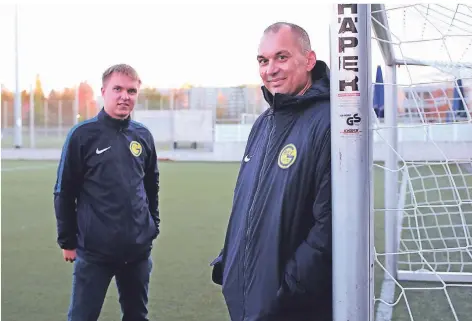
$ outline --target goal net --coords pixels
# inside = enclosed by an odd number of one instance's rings
[[[370,65],[371,87],[365,94],[370,100],[368,130],[372,152],[371,187],[372,197],[373,289],[374,303],[371,307],[372,319],[379,321],[389,320],[471,320],[472,302],[472,54],[472,6],[460,4],[423,4],[371,5],[367,11],[371,20],[364,25],[370,26],[370,40],[366,51],[348,51],[353,42],[343,40],[339,42],[340,57],[330,63],[336,78],[338,71],[343,76],[356,54],[366,55]],[[362,18],[359,14],[360,6],[347,5],[334,6],[335,13],[342,13],[330,26],[336,31],[338,39],[331,35],[331,42],[352,35],[362,27]],[[336,110],[342,106],[339,97],[332,108]],[[342,19],[352,18],[352,24]]]

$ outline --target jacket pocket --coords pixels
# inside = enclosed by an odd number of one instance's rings
[[[91,205],[87,205],[87,211],[85,219],[84,248],[86,251],[94,255],[109,257],[117,257],[126,251],[126,242],[128,233],[126,231],[127,225],[123,224],[114,220],[111,216],[99,211],[95,211]]]
[[[96,251],[97,249],[97,244],[100,244],[100,241],[96,239],[99,236],[103,237],[104,232],[102,231],[97,231],[96,225],[97,224],[93,222],[94,213],[92,213],[92,208],[87,203],[86,210],[85,220],[84,233],[84,249],[91,251]]]
[[[89,239],[91,220],[91,216],[92,216],[90,212],[91,211],[90,206],[86,203],[82,203],[80,208],[78,208],[77,213],[78,230],[79,238],[79,244],[83,249],[87,249],[89,245]]]

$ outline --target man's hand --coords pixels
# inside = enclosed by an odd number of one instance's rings
[[[65,261],[67,262],[71,262],[71,263],[75,261],[76,257],[76,251],[75,249],[71,250],[63,249],[63,256]]]

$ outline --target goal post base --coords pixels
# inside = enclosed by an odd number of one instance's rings
[[[400,281],[428,282],[433,282],[456,283],[472,283],[472,273],[468,272],[433,272],[425,270],[413,271],[407,271],[401,270],[397,272],[397,280]]]

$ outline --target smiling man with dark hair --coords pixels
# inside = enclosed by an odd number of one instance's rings
[[[330,91],[329,70],[323,61],[317,60],[306,32],[299,26],[284,22],[271,25],[264,31],[259,47],[257,58],[261,78],[264,84],[262,91],[270,107],[255,122],[248,139],[235,189],[232,208],[223,249],[213,263],[212,280],[221,286],[232,321],[332,321],[331,184]]]

